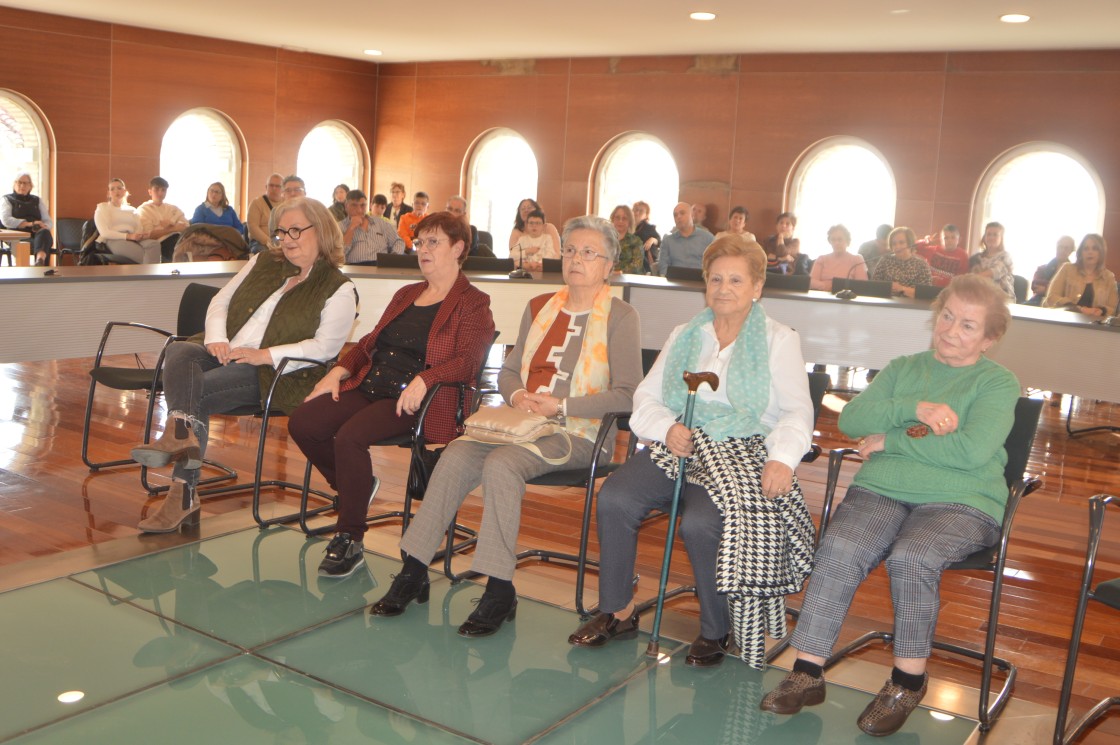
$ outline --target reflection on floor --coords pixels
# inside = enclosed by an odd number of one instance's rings
[[[523,597],[516,618],[493,637],[468,641],[455,633],[482,589],[471,582],[454,585],[434,576],[430,601],[390,620],[369,616],[365,609],[384,593],[399,562],[368,553],[367,568],[344,580],[322,580],[315,575],[324,543],[287,529],[250,530],[213,538],[0,594],[1,741],[24,743],[239,743],[523,743],[851,743],[871,740],[859,732],[854,721],[872,695],[830,683],[827,702],[792,718],[759,712],[758,699],[784,674],[775,668],[762,673],[731,659],[712,671],[685,667],[686,643],[663,638],[661,662],[645,657],[646,635],[593,650],[571,648],[564,640],[579,622],[574,612]],[[950,744],[974,741],[975,721],[921,708],[889,742]]]

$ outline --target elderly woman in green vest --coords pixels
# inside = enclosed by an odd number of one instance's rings
[[[283,357],[299,357],[327,361],[337,357],[354,324],[357,295],[353,284],[338,268],[344,261],[342,235],[335,220],[322,204],[310,198],[296,198],[274,208],[270,222],[271,250],[253,255],[242,270],[210,301],[204,333],[168,347],[162,379],[171,421],[160,440],[132,448],[132,458],[151,468],[174,464],[173,479],[167,498],[158,510],[138,524],[142,532],[175,532],[184,522],[197,523],[200,505],[195,491],[206,445],[209,416],[248,406],[262,406]],[[304,363],[287,367],[273,397],[272,407],[286,413],[295,409],[325,372],[325,368]]]

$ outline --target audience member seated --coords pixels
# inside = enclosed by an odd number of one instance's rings
[[[621,273],[630,274],[643,274],[644,264],[644,255],[641,239],[633,232],[634,226],[634,216],[630,207],[624,204],[616,205],[611,213],[610,220],[617,232],[620,248],[619,257],[615,270]]]
[[[1076,252],[1075,262],[1063,264],[1049,286],[1043,307],[1059,308],[1064,307],[1095,317],[1109,316],[1116,312],[1118,297],[1116,276],[1106,267],[1107,248],[1104,238],[1098,234],[1086,234]]]
[[[554,294],[533,298],[523,316],[518,337],[499,374],[498,385],[505,403],[523,411],[563,418],[563,430],[525,445],[497,445],[461,438],[448,445],[435,468],[421,506],[400,543],[404,564],[387,594],[371,607],[373,616],[398,616],[412,600],[428,600],[428,566],[438,550],[450,521],[469,492],[481,485],[484,508],[471,570],[489,578],[477,608],[458,629],[459,635],[471,638],[491,635],[516,614],[517,598],[513,582],[521,505],[528,479],[559,469],[587,468],[601,418],[608,411],[630,411],[634,390],[641,378],[638,314],[629,304],[611,296],[608,281],[618,256],[617,234],[611,223],[599,217],[587,216],[572,219],[564,226],[563,259],[564,286]]]
[[[13,185],[13,192],[5,196],[0,202],[0,223],[4,228],[31,233],[31,245],[35,266],[46,266],[49,261],[49,255],[54,245],[52,230],[53,226],[45,198],[30,194],[34,184],[31,175],[25,171],[17,175]]]
[[[208,188],[205,202],[197,207],[191,219],[191,224],[204,224],[230,227],[244,235],[244,226],[238,216],[236,210],[230,207],[224,186],[221,182],[214,182]]]
[[[544,213],[543,209],[533,198],[525,198],[519,203],[514,226],[509,237],[510,258],[517,259],[515,248],[520,241],[522,236],[526,229],[526,222],[529,214],[534,210],[538,210]],[[554,224],[545,221],[545,231],[552,240],[552,245],[558,249],[561,245],[560,236]]]
[[[705,249],[713,242],[714,236],[704,228],[695,226],[692,216],[691,205],[681,201],[674,207],[673,214],[675,225],[674,230],[663,237],[657,263],[660,276],[666,277],[671,266],[700,269]]]
[[[372,201],[372,214],[373,214],[393,225],[393,221],[386,213],[389,203],[387,198],[382,194],[375,194]]]
[[[892,294],[911,298],[915,296],[915,285],[930,285],[932,281],[930,268],[926,261],[914,253],[915,235],[909,227],[896,227],[889,233],[888,244],[892,253],[880,259],[872,275],[872,280],[892,282]]]
[[[1047,263],[1038,267],[1032,279],[1031,288],[1032,296],[1026,303],[1027,305],[1040,306],[1045,298],[1050,283],[1061,267],[1069,263],[1069,258],[1074,252],[1076,247],[1074,240],[1071,236],[1061,236],[1058,240],[1056,246],[1056,256]]]
[[[477,227],[469,223],[469,208],[467,200],[459,194],[448,198],[446,205],[446,211],[460,218],[469,229],[471,237],[468,249],[468,256],[487,257],[494,258],[493,248],[479,244],[479,237]]]
[[[343,244],[345,252],[345,263],[356,265],[376,265],[378,255],[386,253],[405,254],[405,243],[393,229],[390,222],[369,214],[367,196],[362,190],[350,190],[346,196],[347,217],[340,222],[340,228],[343,233]]]
[[[1003,245],[1004,228],[999,222],[991,222],[986,225],[981,245],[983,250],[971,256],[969,265],[972,272],[988,278],[997,284],[1007,295],[1011,302],[1015,302],[1013,265],[1012,258]]]
[[[391,202],[386,215],[393,223],[395,227],[399,227],[399,223],[400,217],[412,211],[412,207],[404,203],[404,199],[406,195],[406,189],[404,184],[399,182],[392,182],[390,193]]]
[[[785,274],[808,274],[810,267],[809,257],[800,253],[800,240],[793,236],[797,221],[796,216],[791,212],[783,212],[778,215],[776,222],[776,233],[766,238],[762,244],[768,257],[767,271]]]
[[[250,205],[246,224],[249,236],[249,248],[252,253],[257,253],[268,248],[270,243],[269,227],[272,210],[284,200],[283,184],[283,177],[278,173],[272,173],[266,183],[266,192],[252,201]]]
[[[560,248],[545,231],[546,220],[543,211],[537,209],[530,212],[525,221],[525,228],[516,247],[516,252],[511,249],[511,256],[515,257],[519,267],[532,271],[539,271],[542,267],[542,259],[560,259]]]
[[[353,283],[338,270],[343,258],[342,237],[336,222],[321,202],[299,197],[277,206],[272,216],[273,247],[269,251],[256,253],[211,302],[206,315],[205,332],[185,341],[174,342],[167,350],[162,379],[169,416],[166,430],[156,442],[135,446],[131,456],[148,467],[174,466],[171,487],[160,509],[138,524],[143,532],[160,533],[177,531],[183,522],[200,511],[196,488],[206,447],[209,417],[245,406],[262,406],[276,373],[276,367],[284,357],[303,357],[327,362],[337,355],[348,338],[354,322],[357,296]],[[326,372],[322,367],[300,363],[286,369],[271,404],[284,413],[294,410]]]
[[[881,224],[876,230],[876,236],[874,240],[864,242],[858,250],[859,254],[864,257],[869,275],[874,273],[875,267],[880,259],[890,253],[888,242],[888,238],[893,227],[888,224]]]
[[[410,212],[399,215],[397,233],[404,242],[407,251],[411,251],[413,247],[413,242],[416,237],[416,229],[421,220],[426,216],[430,200],[428,194],[420,190],[414,195],[413,208]]]
[[[430,387],[438,383],[472,381],[493,339],[494,327],[489,296],[472,285],[459,269],[466,255],[466,230],[460,219],[445,212],[429,215],[421,222],[416,248],[423,280],[397,290],[376,326],[327,373],[292,414],[289,423],[290,436],[338,494],[337,534],[329,543],[318,571],[321,577],[346,577],[364,564],[363,547],[367,513],[379,483],[372,470],[369,447],[374,443],[411,432],[416,414]],[[458,392],[448,387],[435,397],[426,416],[425,437],[431,443],[446,443],[458,436]]]
[[[135,210],[127,201],[129,196],[125,183],[120,178],[113,178],[108,185],[108,201],[98,204],[93,218],[101,241],[105,243],[112,253],[142,264],[161,264],[161,247],[159,241],[153,240],[140,228],[140,222]]]
[[[956,225],[946,224],[941,230],[939,235],[931,235],[917,242],[915,246],[916,253],[930,265],[932,284],[939,287],[946,287],[953,277],[968,273],[969,255],[960,242],[960,232]]]
[[[655,225],[649,222],[650,208],[649,204],[643,201],[638,201],[634,203],[632,211],[636,222],[634,233],[641,239],[644,254],[642,274],[657,274],[656,266],[660,241],[660,236]]]
[[[288,176],[283,179],[282,186],[283,198],[286,200],[298,198],[306,196],[306,188],[304,179],[294,174]]]
[[[831,653],[857,587],[881,560],[889,574],[894,612],[893,669],[889,679],[856,721],[861,731],[885,737],[899,729],[922,699],[928,687],[927,663],[940,604],[938,589],[943,569],[998,540],[1008,492],[1004,476],[1004,442],[1012,426],[1019,384],[1012,373],[983,355],[1004,333],[1010,320],[1005,294],[988,280],[970,274],[955,278],[933,303],[934,324],[931,350],[893,360],[842,412],[838,423],[845,436],[856,438],[863,463],[822,537],[792,640],[798,656],[791,672],[759,704],[762,710],[789,716],[826,699],[823,665]]]
[[[142,232],[146,232],[151,239],[160,241],[162,261],[167,262],[172,261],[175,247],[181,233],[190,225],[181,209],[164,201],[169,187],[169,182],[158,176],[151,179],[148,190],[150,199],[139,206],[136,211],[139,219]]]
[[[756,242],[756,238],[754,234],[746,230],[746,225],[749,218],[749,212],[744,206],[734,206],[729,214],[727,230],[717,233],[714,238],[718,239],[726,235],[735,235],[741,237],[748,242]]]
[[[866,263],[861,255],[847,253],[851,240],[850,231],[843,225],[838,224],[828,228],[827,239],[832,248],[832,253],[819,256],[813,264],[811,271],[810,289],[814,290],[831,291],[833,278],[864,280],[868,279]]]
[[[347,196],[351,190],[346,184],[339,184],[334,189],[332,193],[332,203],[329,210],[339,223],[347,217],[348,213],[346,205]]]
[[[701,228],[708,229],[706,225],[707,213],[707,205],[699,202],[692,205],[692,211],[693,223],[696,227]]]
[[[630,425],[635,434],[652,442],[607,479],[598,495],[597,517],[600,548],[599,613],[568,637],[573,646],[599,647],[615,637],[637,633],[633,582],[639,525],[652,509],[669,511],[680,458],[690,457],[680,501],[680,531],[693,571],[700,608],[700,633],[691,646],[685,663],[692,666],[718,665],[734,640],[743,651],[743,658],[761,668],[764,629],[775,631],[766,620],[784,612],[783,595],[798,592],[810,568],[814,527],[793,472],[812,442],[813,413],[798,333],[768,318],[759,300],[766,274],[766,255],[759,244],[730,235],[714,241],[705,252],[703,264],[707,308],[671,333],[651,371],[636,390]],[[715,392],[702,385],[696,395],[692,430],[679,423],[688,396],[682,373],[712,371],[720,380]]]

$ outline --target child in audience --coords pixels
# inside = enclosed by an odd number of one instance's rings
[[[532,271],[539,271],[542,267],[542,259],[560,259],[559,247],[555,246],[551,236],[545,233],[545,215],[540,209],[531,211],[527,217],[525,231],[518,241],[518,245],[511,252],[511,256],[517,261],[522,262],[523,268]]]

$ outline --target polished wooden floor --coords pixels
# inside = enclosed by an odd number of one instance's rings
[[[110,562],[125,552],[163,548],[185,537],[150,537],[138,544],[135,525],[142,512],[159,505],[160,497],[149,498],[139,486],[137,468],[118,468],[90,474],[79,455],[90,360],[0,365],[0,530],[0,590],[64,572],[69,556],[86,565]],[[1043,479],[1045,485],[1023,503],[1013,534],[999,635],[1000,652],[1020,666],[1016,698],[1056,706],[1084,554],[1088,497],[1101,492],[1120,493],[1120,434],[1100,433],[1071,438],[1064,431],[1064,416],[1072,402],[1075,426],[1120,423],[1120,406],[1065,398],[1059,407],[1046,405],[1028,470]],[[1073,709],[1082,710],[1097,699],[1120,691],[1120,616],[1097,609],[1092,609],[1086,628]],[[521,537],[524,545],[575,551],[583,494],[575,489],[531,490],[525,501]],[[94,406],[91,455],[95,460],[119,457],[137,440],[146,403],[145,395],[101,390]],[[939,636],[964,642],[976,641],[986,625],[985,577],[954,573],[944,581]],[[213,423],[209,455],[247,474],[252,472],[259,422],[219,416]],[[886,575],[879,568],[858,595],[844,636],[891,617]],[[396,449],[374,449],[372,457],[383,484],[375,510],[402,501],[405,453]],[[275,476],[299,479],[304,463],[280,420],[270,435],[265,470]],[[250,497],[243,493],[204,501],[202,527],[245,525]],[[639,558],[642,591],[653,594],[665,529],[656,523],[644,533]],[[572,572],[530,561],[521,572],[540,585],[551,586],[558,601],[571,605]],[[1120,514],[1117,510],[1107,526],[1097,578],[1120,576]],[[836,415],[845,399],[829,395],[820,419],[818,440],[825,449],[846,443],[836,429]],[[820,506],[826,459],[800,467],[798,475],[814,510]],[[974,683],[971,671],[937,659],[932,670],[935,676]],[[1120,716],[1101,726],[1090,741],[1120,742]],[[400,525],[385,525],[366,541],[391,550]],[[291,509],[298,501],[290,494],[268,493],[268,509]],[[464,523],[477,524],[481,504],[472,496],[460,514]],[[674,575],[686,581],[689,571],[683,551],[674,553]],[[888,661],[887,650],[866,652],[867,659]],[[167,474],[156,474],[155,481],[165,483]]]

